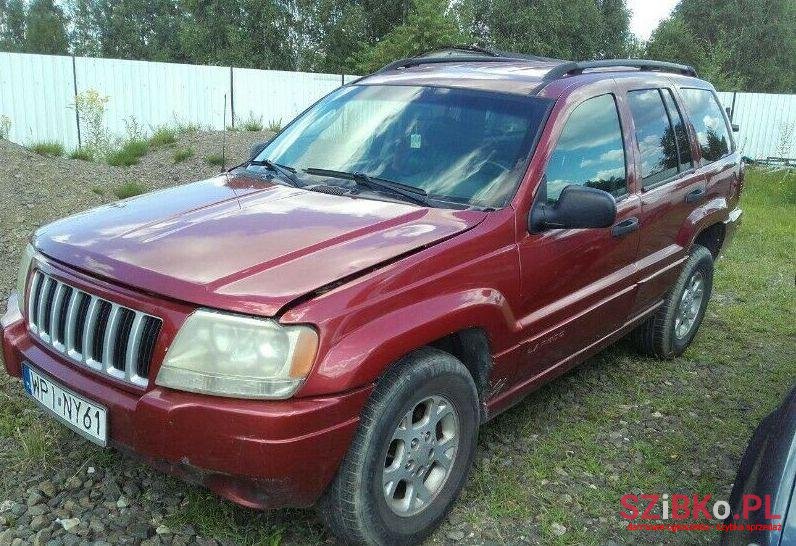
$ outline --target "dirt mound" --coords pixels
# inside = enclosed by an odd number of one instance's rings
[[[0,140],[0,257],[0,296],[4,299],[13,287],[18,258],[26,240],[36,228],[53,220],[115,200],[115,189],[127,183],[136,183],[148,191],[203,179],[213,176],[220,172],[222,166],[209,164],[207,159],[213,155],[221,155],[223,132],[198,132],[180,136],[175,144],[154,149],[140,159],[139,164],[128,167],[115,167],[103,163],[40,155],[26,148],[5,140]],[[248,157],[250,147],[271,137],[271,132],[226,132],[227,168],[240,163]],[[175,153],[179,150],[189,150],[193,154],[185,161],[175,162]]]

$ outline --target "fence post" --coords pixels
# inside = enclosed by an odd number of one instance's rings
[[[78,144],[78,148],[82,148],[81,128],[80,123],[79,110],[77,100],[78,96],[78,92],[76,74],[76,62],[74,54],[72,57],[73,85],[73,93],[75,100],[75,117],[77,132]]]
[[[231,125],[234,130],[235,127],[235,121],[234,98],[234,70],[232,66],[230,66],[230,103],[231,121]],[[226,127],[223,127],[223,130],[226,131]]]

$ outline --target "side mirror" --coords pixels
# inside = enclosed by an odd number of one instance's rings
[[[540,201],[535,204],[529,216],[528,228],[530,232],[537,233],[547,229],[563,229],[600,228],[610,227],[615,222],[616,214],[616,203],[613,196],[605,191],[594,188],[576,185],[569,185],[562,190],[556,203],[552,205]]]
[[[740,128],[738,124],[731,124],[732,131],[735,132],[739,132]]]
[[[253,145],[250,151],[250,155],[249,159],[252,160],[256,159],[265,148],[268,144],[265,142],[264,142]]]

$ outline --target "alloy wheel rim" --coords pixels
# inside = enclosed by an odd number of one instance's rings
[[[404,517],[413,516],[425,510],[439,493],[450,475],[457,455],[460,436],[460,420],[454,405],[445,397],[436,395],[427,397],[415,403],[400,421],[394,432],[387,450],[382,473],[382,482],[384,497],[388,506],[396,515]]]
[[[689,279],[679,301],[677,310],[675,315],[674,332],[677,339],[683,339],[692,331],[697,321],[704,297],[705,284],[703,274],[697,270]]]

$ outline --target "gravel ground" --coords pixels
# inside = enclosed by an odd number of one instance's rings
[[[777,245],[793,231],[784,221],[764,234],[741,235],[730,263],[739,267],[718,273],[718,289],[697,342],[683,357],[664,364],[639,357],[623,342],[541,390],[482,429],[474,472],[458,504],[430,542],[468,544],[596,544],[607,546],[638,544],[707,544],[715,542],[715,535],[631,535],[621,532],[626,523],[618,517],[620,496],[627,492],[697,492],[727,497],[739,457],[754,424],[775,405],[796,377],[794,331],[783,310],[793,299],[792,273],[781,273],[792,258]],[[113,451],[99,449],[46,418],[21,393],[19,383],[0,374],[0,545],[109,543],[160,544],[300,544],[333,542],[311,510],[284,510],[262,513],[237,507],[197,487],[163,475]],[[137,166],[121,168],[60,158],[46,158],[0,139],[0,295],[5,296],[14,284],[18,255],[31,231],[45,222],[116,199],[114,188],[131,181],[150,189],[193,181],[219,172],[203,160],[220,149],[220,132],[180,136],[178,148],[193,147],[195,156],[175,166],[172,147],[150,152]],[[230,133],[227,156],[242,160],[251,145],[268,137],[263,133]],[[779,206],[762,200],[758,204],[760,224]]]

